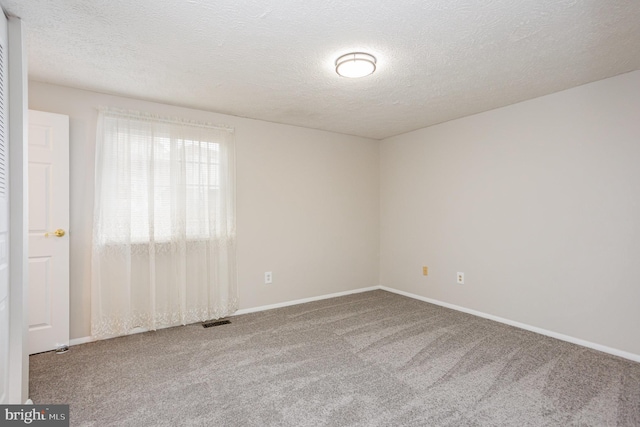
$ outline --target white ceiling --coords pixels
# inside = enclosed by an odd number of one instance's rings
[[[35,80],[205,110],[380,139],[430,125],[525,100],[640,68],[640,0],[309,0],[302,2],[271,0],[0,0],[4,10],[23,19],[27,27],[30,77]],[[352,51],[366,51],[379,58],[375,74],[361,79],[339,78],[332,65],[338,56]]]

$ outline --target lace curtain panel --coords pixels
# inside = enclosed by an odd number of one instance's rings
[[[150,330],[224,317],[237,310],[235,201],[235,154],[233,129],[112,109],[102,109],[99,113],[96,148],[96,172],[92,261],[92,336],[108,337],[126,334],[139,327]]]

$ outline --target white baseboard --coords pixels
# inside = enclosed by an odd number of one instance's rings
[[[127,333],[123,335],[109,336],[102,338],[97,339],[92,336],[88,336],[74,339],[71,339],[69,345],[72,346],[101,340],[105,340],[115,338],[142,333],[151,331],[149,329],[141,327],[136,327]],[[178,326],[182,325],[173,325],[171,326],[165,326],[159,327],[155,330],[159,330]]]
[[[70,339],[69,345],[72,346],[88,343],[94,341],[93,337],[89,336],[85,336],[87,337],[76,338],[74,339]]]
[[[232,316],[246,314],[279,308],[327,299],[365,292],[381,289],[380,285],[371,287],[362,288],[330,294],[295,300],[263,306],[237,310]]]
[[[547,336],[610,354],[637,362],[640,362],[640,355],[620,350],[584,340],[548,330],[511,320],[448,303],[384,286],[380,286],[377,288],[387,291],[440,306],[491,320]]]
[[[484,318],[540,334],[613,355],[637,362],[640,362],[640,355],[609,347],[552,331],[496,316],[460,306],[429,298],[385,286],[373,286],[371,287],[363,288],[330,294],[267,305],[238,310],[230,316],[233,316],[252,313],[279,308],[348,295],[381,289],[393,293],[451,309]],[[95,339],[89,336],[70,340],[70,346],[82,344],[95,341]],[[146,331],[142,329],[133,333],[137,333]]]
[[[326,299],[375,290],[380,289],[379,285],[374,287],[363,288],[330,294],[296,300],[256,307],[238,310],[229,316],[233,316],[252,313],[300,304]],[[71,338],[69,345],[72,346],[92,342],[97,340],[90,336],[72,339]],[[142,328],[136,328],[126,335],[130,335],[138,333],[146,332],[149,330]],[[109,339],[112,337],[104,338],[105,339]]]

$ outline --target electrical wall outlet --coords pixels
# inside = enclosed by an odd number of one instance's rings
[[[457,283],[460,284],[464,284],[464,273],[462,272],[458,272],[457,275]]]
[[[423,266],[423,275],[426,276],[428,275],[428,268],[427,266]]]
[[[273,280],[272,273],[273,272],[265,272],[264,277],[264,283],[267,284],[271,284]]]

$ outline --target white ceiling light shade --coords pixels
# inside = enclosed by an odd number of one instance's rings
[[[341,76],[351,78],[357,78],[366,76],[372,74],[376,68],[376,58],[372,55],[365,53],[355,52],[340,56],[336,61],[336,72]]]

